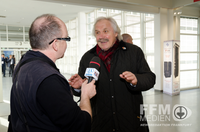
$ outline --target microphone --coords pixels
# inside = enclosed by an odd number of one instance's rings
[[[99,75],[99,71],[98,71],[100,67],[100,58],[96,56],[94,56],[91,60],[89,66],[86,70],[84,76],[88,79],[88,83],[90,83],[94,78],[97,82]]]

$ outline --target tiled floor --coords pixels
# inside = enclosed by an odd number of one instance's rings
[[[151,132],[199,132],[200,128],[199,121],[200,123],[200,113],[199,115],[200,107],[200,89],[196,89],[181,91],[180,95],[175,96],[171,96],[163,93],[159,91],[156,91],[152,89],[143,93],[146,113],[146,115],[149,126]],[[11,77],[6,76],[8,77],[2,77],[3,89],[3,96],[4,102],[0,103],[0,132],[7,132],[7,125],[8,127],[7,117],[10,112],[9,104],[10,96],[10,91],[12,83]],[[68,79],[69,78],[69,74],[64,76]],[[179,118],[179,121],[174,120]],[[178,117],[174,119],[173,117]],[[175,113],[179,113],[179,114],[175,114]],[[179,115],[181,114],[184,116]],[[74,99],[77,100],[77,98]],[[175,106],[178,105],[180,106]],[[175,109],[172,108],[174,107]]]

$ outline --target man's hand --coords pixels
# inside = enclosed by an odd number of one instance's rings
[[[70,85],[74,88],[76,89],[80,89],[82,84],[83,83],[85,79],[82,79],[78,74],[74,74],[76,75],[70,76],[72,77],[68,80]]]
[[[122,79],[126,79],[125,80],[133,85],[136,85],[137,83],[137,79],[135,75],[131,72],[127,71],[123,72],[123,73],[119,75]]]
[[[81,109],[81,110],[86,111],[89,113],[92,118],[92,113],[90,101],[91,98],[96,95],[96,86],[94,85],[95,81],[96,80],[93,80],[89,83],[87,85],[88,80],[85,80],[83,84],[82,85],[81,92],[81,96],[80,105],[79,105]]]
[[[94,85],[95,81],[94,78],[89,84],[88,81],[89,80],[85,80],[83,84],[82,82],[82,88],[81,92],[82,90],[81,97],[82,98],[84,98],[85,97],[90,99],[94,96],[96,95],[96,86]]]

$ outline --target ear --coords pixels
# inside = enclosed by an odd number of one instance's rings
[[[52,48],[56,51],[58,51],[58,45],[56,41],[56,39],[52,44]]]
[[[118,35],[118,33],[115,33],[115,37],[119,36]]]

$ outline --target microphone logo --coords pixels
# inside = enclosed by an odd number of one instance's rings
[[[97,81],[99,76],[99,71],[94,68],[87,68],[85,74],[83,75],[87,78],[92,77]]]

